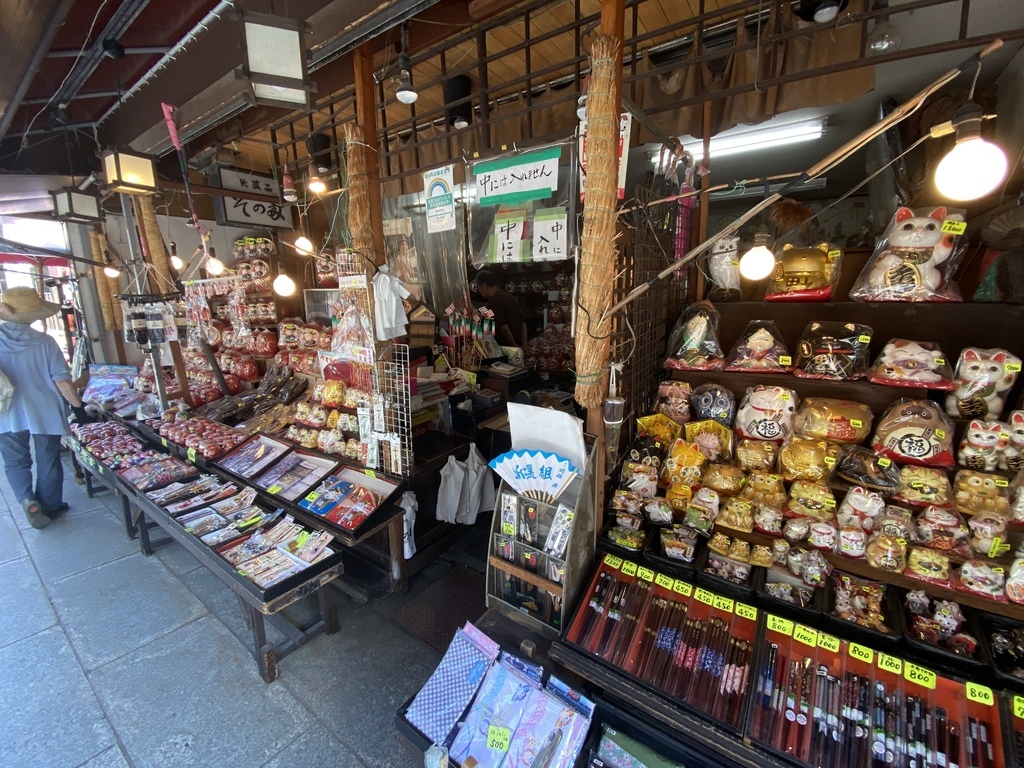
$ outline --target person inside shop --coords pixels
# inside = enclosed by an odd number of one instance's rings
[[[485,299],[485,306],[494,313],[495,337],[499,344],[516,347],[524,346],[526,341],[526,332],[519,306],[515,298],[502,287],[502,283],[496,274],[483,269],[476,276],[477,292]]]
[[[63,399],[71,405],[76,420],[85,421],[83,404],[72,382],[69,367],[56,341],[48,335],[31,327],[31,323],[55,315],[61,306],[44,300],[31,287],[13,287],[0,294],[0,368],[12,387],[0,386],[0,450],[7,479],[33,528],[45,528],[53,518],[69,508],[63,500],[63,468],[60,457],[61,439],[67,429]],[[35,452],[36,480],[33,488],[30,436]]]

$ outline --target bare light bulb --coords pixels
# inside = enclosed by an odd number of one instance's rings
[[[874,27],[867,40],[866,47],[871,54],[884,54],[898,51],[902,45],[903,39],[902,34],[897,26],[885,20]]]
[[[220,275],[225,272],[225,266],[216,256],[211,256],[207,259],[205,268],[208,273],[215,276]]]
[[[741,276],[752,281],[760,281],[769,276],[775,267],[775,256],[767,246],[769,236],[766,231],[760,230],[755,234],[753,247],[743,254],[740,260],[739,267]]]
[[[183,269],[184,265],[183,260],[177,255],[175,254],[170,257],[170,261],[171,265],[174,270],[179,272]]]
[[[312,193],[318,195],[324,194],[327,190],[327,184],[318,176],[310,176],[310,177],[307,183],[307,189]]]
[[[995,190],[1006,176],[1008,167],[1006,155],[1000,147],[976,135],[965,139],[959,139],[954,147],[938,164],[935,174],[935,183],[939,193],[950,199],[958,201],[967,201],[980,198]]]
[[[315,249],[310,239],[304,236],[301,236],[295,240],[294,247],[297,253],[304,256],[313,256]]]
[[[112,278],[116,278],[120,276],[121,272],[117,267],[112,265],[107,265],[109,266],[104,267],[103,271],[106,276]]]
[[[396,98],[402,103],[408,105],[415,103],[418,98],[418,93],[414,88],[412,82],[411,68],[408,57],[403,50],[399,56],[398,64],[399,72],[399,82],[396,91]]]
[[[283,272],[277,276],[273,282],[273,289],[276,294],[282,296],[290,296],[294,294],[296,289],[296,285],[293,279]]]

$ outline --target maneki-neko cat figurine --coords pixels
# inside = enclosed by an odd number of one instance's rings
[[[826,301],[832,298],[834,286],[838,280],[842,255],[842,251],[826,242],[822,242],[813,247],[799,248],[788,243],[784,245],[771,275],[765,301]]]

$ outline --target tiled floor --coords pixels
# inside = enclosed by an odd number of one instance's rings
[[[83,487],[74,485],[69,471],[64,493],[72,512],[41,531],[30,528],[0,472],[0,703],[0,766],[102,768],[199,766],[409,768],[410,762],[396,741],[392,720],[395,709],[421,686],[439,661],[438,653],[391,622],[392,613],[452,567],[440,560],[414,579],[408,594],[360,606],[332,591],[341,608],[341,632],[320,637],[280,662],[280,678],[269,686],[262,681],[245,642],[248,638],[234,595],[176,544],[145,558],[124,534],[119,501],[107,492],[87,500]]]

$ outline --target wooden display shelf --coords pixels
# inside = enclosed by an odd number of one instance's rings
[[[552,594],[561,599],[563,591],[562,585],[556,583],[518,566],[493,554],[488,559],[489,564],[499,570],[507,573],[545,591]]]

